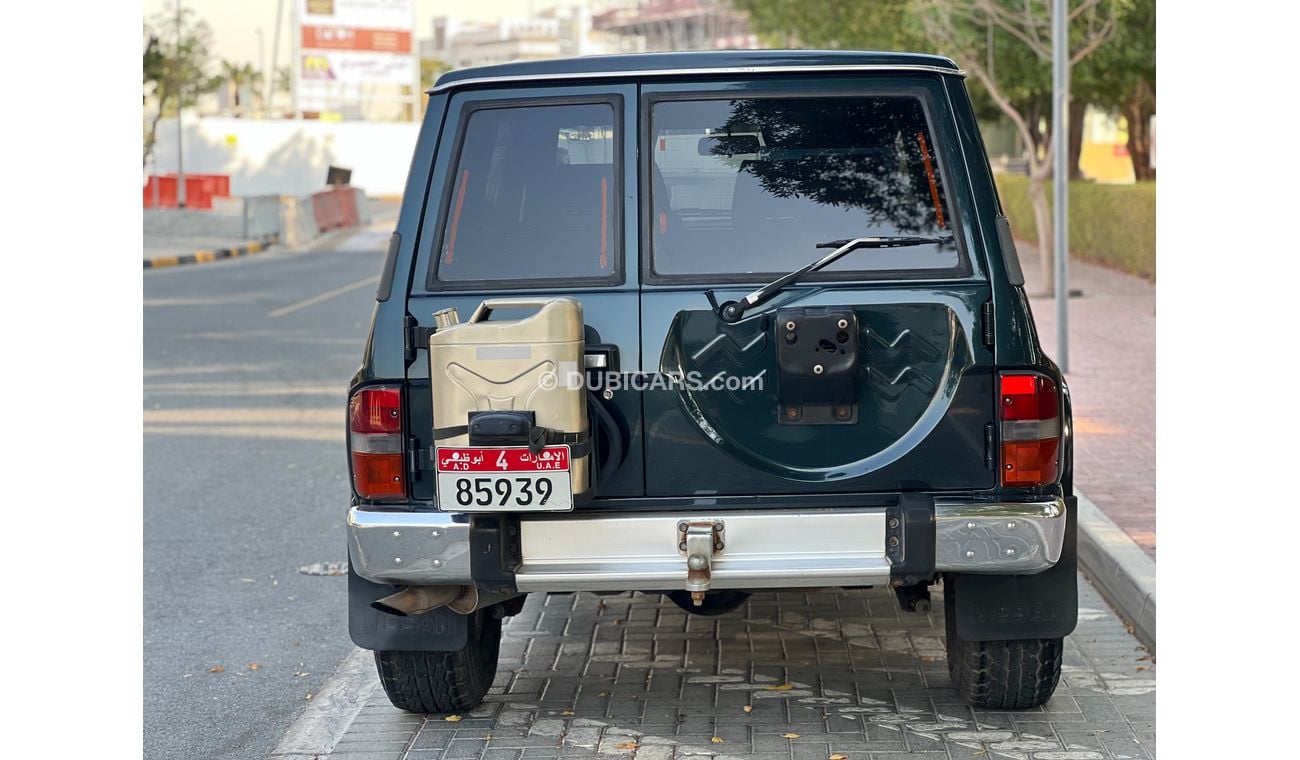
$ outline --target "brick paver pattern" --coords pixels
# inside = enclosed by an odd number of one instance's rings
[[[1069,277],[1071,289],[1081,289],[1083,295],[1069,300],[1069,371],[1066,376],[1072,397],[1075,429],[1075,484],[1152,557],[1156,552],[1155,285],[1142,279],[1071,258]],[[1036,248],[1020,240],[1018,244],[1040,342],[1048,355],[1057,358],[1055,301],[1045,298]]]
[[[377,687],[330,756],[334,760],[549,760],[561,758],[617,760],[679,760],[696,757],[730,760],[888,760],[892,758],[1064,760],[1143,760],[1155,754],[1155,666],[1089,585],[1080,580],[1080,626],[1067,640],[1063,679],[1054,697],[1044,708],[1010,713],[972,709],[951,689],[943,642],[942,597],[936,594],[933,614],[902,613],[889,590],[824,590],[757,593],[740,610],[715,618],[689,615],[658,595],[532,595],[520,615],[508,620],[495,685],[483,706],[458,716],[419,716],[396,711]]]

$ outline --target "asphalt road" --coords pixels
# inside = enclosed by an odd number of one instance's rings
[[[359,365],[392,216],[376,216],[376,225],[337,242],[335,249],[301,253],[275,251],[248,258],[144,273],[144,754],[145,758],[262,758],[351,648],[346,632],[345,575],[304,575],[299,567],[347,560],[343,525],[349,494],[344,436],[346,384]]]

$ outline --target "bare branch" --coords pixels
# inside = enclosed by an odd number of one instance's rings
[[[1107,20],[1100,31],[1094,35],[1077,51],[1072,54],[1070,60],[1071,66],[1076,65],[1090,54],[1111,37],[1116,28],[1116,18],[1111,15]]]
[[[1101,0],[1084,0],[1079,6],[1069,12],[1067,16],[1067,19],[1072,22],[1085,11],[1095,9],[1099,4]]]
[[[951,7],[943,7],[935,3],[935,12],[922,14],[922,23],[928,35],[945,46],[954,59],[981,82],[994,102],[1012,123],[1026,146],[1033,146],[1036,142],[1034,132],[1026,118],[1003,92],[999,85],[982,64],[975,52],[959,43],[952,21]],[[1041,172],[1035,152],[1030,150],[1031,173]]]
[[[1038,55],[1043,58],[1050,60],[1051,56],[1051,49],[1049,45],[1044,45],[1038,35],[1036,27],[1026,5],[1026,17],[1020,17],[1012,14],[989,0],[977,0],[975,6],[984,12],[986,18],[1001,28],[1019,39]]]

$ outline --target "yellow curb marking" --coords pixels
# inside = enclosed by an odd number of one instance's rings
[[[163,256],[151,260],[151,268],[174,266],[179,263],[179,256]]]
[[[196,252],[195,257],[196,263],[206,263],[215,260],[215,251],[204,250]]]
[[[259,242],[255,242],[248,244],[247,249],[248,253],[254,253],[259,252],[263,249],[263,245]]]

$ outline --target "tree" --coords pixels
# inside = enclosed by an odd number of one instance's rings
[[[1029,151],[1030,196],[1034,207],[1037,238],[1045,280],[1052,287],[1051,221],[1045,185],[1052,172],[1051,127],[1051,0],[889,0],[868,3],[861,0],[826,0],[813,4],[790,0],[732,0],[737,7],[750,13],[751,23],[758,32],[781,43],[837,48],[938,50],[952,58],[973,77],[972,94],[978,113],[994,108],[1011,122]],[[1070,59],[1073,66],[1088,58],[1113,35],[1121,6],[1130,0],[1070,0]]]
[[[242,115],[244,104],[241,100],[241,90],[250,87],[256,98],[260,100],[260,85],[262,81],[262,74],[247,63],[240,65],[228,60],[223,60],[220,65],[220,73],[218,77],[224,86],[229,90],[231,107],[236,116]]]
[[[1022,43],[1021,52],[1028,51],[1049,72],[1052,56],[1050,0],[918,0],[926,33],[983,85],[985,91],[1011,121],[1026,143],[1038,147],[1029,154],[1029,195],[1034,209],[1036,233],[1043,279],[1050,295],[1053,289],[1052,223],[1045,186],[1053,171],[1052,133],[1039,131],[1014,100],[1015,94],[1007,85],[1011,82],[985,63],[990,29],[994,27]],[[1077,65],[1098,49],[1114,33],[1118,11],[1115,0],[1074,0],[1069,11],[1069,66]],[[1069,103],[1069,79],[1067,75],[1065,99]]]
[[[912,0],[876,0],[872,2],[848,0],[827,0],[823,2],[808,2],[804,0],[732,0],[733,6],[748,14],[751,27],[777,46],[893,50],[912,50],[923,49],[930,46]]]
[[[1081,81],[1076,89],[1079,99],[1102,108],[1123,114],[1128,124],[1128,149],[1136,180],[1155,180],[1155,170],[1150,164],[1150,123],[1155,113],[1156,85],[1155,29],[1156,17],[1155,0],[1132,0],[1131,6],[1120,20],[1113,39],[1099,49],[1080,66]]]
[[[433,87],[436,81],[442,73],[448,71],[451,67],[442,60],[434,58],[420,58],[420,80],[422,89],[427,90]]]
[[[156,109],[148,121],[144,134],[143,163],[148,167],[156,142],[158,123],[163,116],[179,115],[180,109],[194,105],[199,95],[213,91],[219,84],[219,80],[207,74],[213,37],[210,27],[189,9],[183,9],[178,36],[175,14],[169,11],[156,14],[145,22],[145,36],[148,41],[144,54],[144,96],[146,103],[151,96],[156,102]]]
[[[439,59],[433,58],[420,58],[420,76],[421,90],[426,91],[432,88],[441,74],[451,69],[447,63]],[[421,96],[420,102],[421,106],[420,117],[427,111],[429,98]]]

